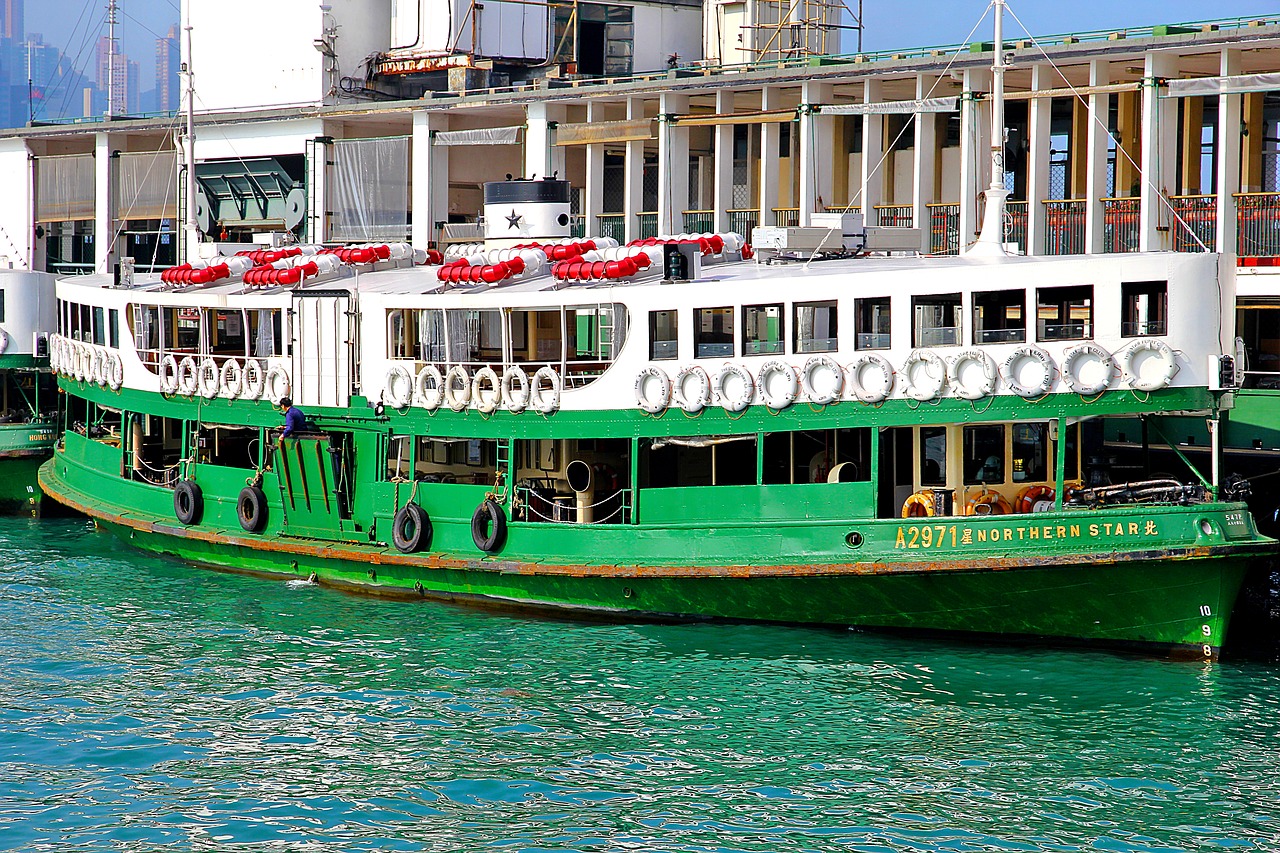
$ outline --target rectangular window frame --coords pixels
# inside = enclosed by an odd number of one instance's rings
[[[892,340],[891,328],[892,318],[892,306],[890,296],[859,298],[855,300],[855,350],[887,350],[891,348]],[[881,331],[887,327],[888,331]]]
[[[741,351],[744,356],[777,355],[786,353],[785,307],[784,303],[768,303],[742,306],[741,329]],[[776,336],[769,337],[771,319],[776,319]],[[762,324],[766,335],[760,336]],[[776,313],[775,317],[768,316],[771,311]]]
[[[658,309],[649,311],[648,323],[649,333],[649,358],[653,361],[677,360],[679,356],[679,309]]]
[[[839,300],[816,301],[795,303],[792,310],[793,322],[794,352],[798,354],[836,352],[838,348]],[[816,333],[822,325],[826,326],[826,336],[818,336]],[[820,323],[820,317],[824,312],[825,316]],[[806,316],[806,312],[812,312],[810,316]]]
[[[1093,338],[1094,318],[1094,285],[1068,285],[1036,288],[1036,341],[1041,342],[1087,340]]]
[[[694,322],[693,326],[695,350],[694,355],[696,359],[711,358],[735,358],[735,308],[731,306],[716,306],[718,307],[695,308],[693,316]],[[728,318],[728,323],[717,323],[715,318]],[[704,325],[709,319],[711,328],[704,330]],[[719,329],[714,328],[719,325]]]
[[[1121,315],[1121,336],[1125,338],[1142,337],[1162,337],[1168,335],[1168,282],[1164,280],[1134,282],[1122,282],[1121,287],[1122,310]]]
[[[963,328],[962,294],[958,293],[917,295],[912,297],[912,348],[929,348],[961,345]],[[927,322],[931,319],[928,315],[931,310],[939,314],[937,323]]]
[[[974,346],[1004,343],[1025,343],[1027,335],[1026,322],[1026,307],[1027,295],[1025,289],[1000,289],[1002,290],[977,291],[972,294],[972,342]],[[1009,319],[1009,311],[1014,308],[1018,309],[1019,318],[1015,321]],[[987,308],[993,316],[987,317]]]

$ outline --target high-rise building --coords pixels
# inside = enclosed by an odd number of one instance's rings
[[[166,36],[156,40],[155,67],[155,75],[156,109],[165,111],[178,109],[180,102],[179,73],[180,61],[179,25],[175,24],[170,27]]]
[[[25,35],[24,28],[24,0],[0,0],[0,38],[7,38],[21,43]]]
[[[120,53],[118,44],[103,36],[97,42],[96,81],[104,99],[103,103],[112,115],[125,114],[130,110],[129,63],[127,55]],[[134,62],[133,89],[137,89],[137,64]],[[111,104],[105,103],[110,92]],[[108,75],[112,78],[109,86]]]

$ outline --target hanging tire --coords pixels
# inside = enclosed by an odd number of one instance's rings
[[[501,548],[505,540],[507,520],[500,506],[494,500],[486,500],[474,511],[471,523],[471,530],[474,542],[479,549],[487,553],[495,552]]]
[[[260,487],[250,485],[241,490],[237,502],[237,515],[241,526],[246,532],[259,533],[264,529],[267,519],[267,507],[265,493]]]
[[[177,519],[185,525],[197,524],[202,516],[203,504],[202,491],[196,483],[190,480],[180,480],[177,484],[174,491],[174,508]]]
[[[393,518],[393,543],[398,550],[404,553],[413,553],[429,546],[433,532],[431,523],[425,510],[419,504],[411,503],[398,510]],[[475,528],[475,522],[473,518],[473,533]]]

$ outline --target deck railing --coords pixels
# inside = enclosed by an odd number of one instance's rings
[[[775,216],[775,222],[778,227],[797,227],[799,224],[799,207],[788,207],[786,208],[773,208],[772,211]]]
[[[1045,255],[1061,255],[1082,254],[1085,249],[1085,222],[1087,202],[1085,199],[1057,199],[1043,201],[1046,211]]]
[[[954,255],[959,253],[959,226],[960,204],[955,202],[927,203],[930,226],[930,252],[936,255]]]
[[[1235,195],[1238,213],[1237,254],[1243,257],[1280,257],[1280,193],[1270,192],[1266,193],[1240,193]]]
[[[655,211],[636,212],[638,235],[641,239],[658,236],[658,213]]]
[[[683,215],[683,231],[687,233],[702,233],[714,231],[714,211],[708,210],[684,210]]]
[[[1171,222],[1172,246],[1175,251],[1184,252],[1193,252],[1214,251],[1216,243],[1216,229],[1217,211],[1216,196],[1212,195],[1197,194],[1191,195],[1171,196],[1169,200],[1173,210],[1183,222]]]
[[[1140,199],[1136,197],[1110,197],[1101,199],[1103,206],[1103,253],[1130,253],[1139,251],[1140,243]]]
[[[874,205],[876,225],[886,227],[912,227],[914,219],[913,205]]]
[[[759,209],[728,209],[729,231],[739,233],[749,242],[752,237],[752,230],[759,225],[760,213]]]
[[[597,236],[613,238],[621,244],[626,242],[625,231],[625,214],[621,213],[597,214],[597,232]]]
[[[1027,239],[1028,235],[1028,202],[1023,200],[1006,201],[1006,210],[1004,219],[1003,238],[1004,242],[1016,244],[1022,253],[1027,253],[1028,247]]]

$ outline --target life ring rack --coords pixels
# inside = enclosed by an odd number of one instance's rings
[[[672,383],[666,372],[662,368],[655,365],[649,365],[639,370],[635,383],[635,392],[637,404],[641,409],[649,414],[656,415],[661,413],[670,405],[672,393]],[[652,390],[656,390],[657,394],[651,394]]]
[[[935,513],[935,504],[932,491],[925,489],[917,492],[909,496],[904,502],[901,514],[902,518],[934,517]]]
[[[750,406],[755,394],[755,382],[749,370],[740,364],[726,363],[716,376],[714,381],[715,391],[725,411],[734,414],[742,412]],[[737,378],[740,386],[740,391],[736,394],[731,393],[728,381],[732,378]]]
[[[941,396],[947,381],[947,371],[945,361],[936,353],[928,350],[916,349],[909,354],[903,365],[901,372],[904,382],[904,393],[912,399],[921,402],[931,401]],[[917,381],[915,376],[920,371],[930,382]]]
[[[1049,392],[1056,378],[1057,369],[1051,355],[1042,348],[1032,345],[1024,345],[1013,350],[1004,363],[1005,382],[1015,394],[1026,399],[1041,397]],[[1019,367],[1023,361],[1031,361],[1041,366],[1042,375],[1040,381],[1033,384],[1025,384],[1020,380]]]
[[[677,405],[687,414],[697,414],[710,405],[712,396],[712,379],[704,368],[699,365],[686,365],[677,372],[673,382],[673,396]],[[692,381],[696,385],[691,393],[687,386]]]
[[[994,393],[998,379],[998,372],[994,360],[982,349],[970,349],[962,352],[955,356],[950,367],[950,372],[954,394],[958,397],[972,401],[980,400]],[[972,372],[969,368],[971,364],[977,366],[981,371],[981,376],[978,382],[965,381]]]
[[[801,372],[801,382],[806,396],[811,403],[818,405],[828,405],[840,399],[844,389],[844,372],[832,357],[826,354],[814,354],[807,359]],[[830,387],[824,390],[818,390],[816,379],[822,372],[828,373],[832,378]]]
[[[1071,390],[1084,396],[1094,396],[1108,389],[1116,373],[1116,366],[1112,355],[1104,348],[1093,342],[1086,342],[1070,348],[1065,354],[1061,370],[1064,381]],[[1088,378],[1090,362],[1096,362],[1102,366],[1101,374]]]
[[[882,356],[876,353],[867,352],[857,356],[848,366],[848,382],[855,397],[863,403],[876,404],[884,401],[892,393],[896,378],[896,373],[890,362]],[[883,377],[880,388],[873,388],[863,381],[863,372],[867,369],[879,370]]]
[[[1125,374],[1130,387],[1136,390],[1147,392],[1159,390],[1167,386],[1179,370],[1175,351],[1166,343],[1156,338],[1144,338],[1131,344],[1125,356]],[[1145,355],[1158,360],[1160,366],[1154,375],[1147,376],[1139,359]]]
[[[766,362],[760,369],[758,383],[762,399],[769,408],[779,410],[787,408],[795,402],[799,388],[799,381],[794,368],[786,362],[777,359]],[[772,379],[775,375],[780,376],[783,386],[780,393],[776,393]]]

